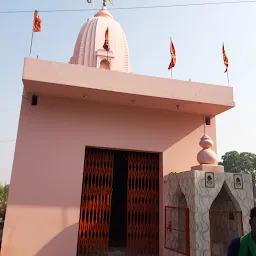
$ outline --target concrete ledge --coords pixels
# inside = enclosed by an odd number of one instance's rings
[[[193,171],[198,170],[196,171],[212,172],[224,172],[224,166],[219,165],[207,164],[202,164],[200,165],[191,167],[192,172]]]
[[[24,87],[27,93],[41,95],[43,94],[58,97],[63,97],[114,104],[174,111],[204,115],[215,116],[234,107],[233,92],[233,88],[231,87],[207,84],[185,81],[147,76],[88,67],[80,65],[53,62],[29,58],[25,58],[23,74],[23,81]]]

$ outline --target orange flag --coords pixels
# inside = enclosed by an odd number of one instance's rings
[[[176,63],[176,53],[174,45],[171,39],[170,44],[170,51],[172,59],[169,65],[168,70],[173,69],[171,68],[175,67]]]
[[[103,47],[106,51],[109,51],[110,50],[109,39],[109,28],[107,27],[105,34],[105,39]]]
[[[41,25],[42,21],[39,15],[37,10],[35,10],[34,13],[33,29],[34,32],[41,32],[42,30]]]
[[[224,64],[226,67],[226,69],[224,73],[228,72],[229,62],[225,49],[224,44],[223,42],[222,51]]]

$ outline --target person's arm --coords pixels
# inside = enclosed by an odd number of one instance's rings
[[[229,245],[228,247],[228,251],[227,256],[237,256],[239,255],[240,243],[240,238],[235,238],[237,239],[233,239]]]

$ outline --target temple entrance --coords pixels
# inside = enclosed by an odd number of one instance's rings
[[[209,212],[210,220],[210,229],[211,251],[211,256],[227,255],[228,244],[229,244],[231,240],[235,238],[243,235],[242,213],[240,209],[239,205],[236,200],[232,195],[227,185],[224,181],[224,184],[221,190],[212,205]]]
[[[159,254],[159,154],[137,152],[119,151],[91,148],[86,147],[81,201],[77,253],[78,256],[101,255],[140,255],[155,256]]]
[[[113,182],[112,198],[111,209],[110,226],[109,235],[109,247],[108,249],[109,255],[113,254],[120,255],[125,254],[126,248],[127,221],[127,191],[128,169],[128,152],[116,151],[114,154]]]

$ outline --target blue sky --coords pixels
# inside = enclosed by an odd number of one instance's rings
[[[221,47],[224,40],[230,63],[230,82],[235,90],[236,108],[221,115],[217,118],[218,157],[230,150],[247,151],[256,152],[256,120],[255,116],[256,110],[256,37],[255,33],[256,15],[256,3],[246,4],[237,4],[149,9],[115,10],[111,11],[115,19],[120,22],[127,36],[129,45],[132,69],[133,73],[163,77],[170,77],[167,68],[170,59],[169,52],[169,38],[172,37],[176,48],[177,56],[177,65],[173,71],[173,78],[178,79],[226,85],[227,81],[224,73],[225,68],[222,60]],[[22,72],[24,57],[28,56],[30,43],[33,13],[11,14],[0,14],[0,96],[0,141],[15,139],[17,132],[22,90]],[[68,62],[73,50],[77,35],[82,25],[91,15],[91,11],[87,12],[74,12],[40,13],[43,23],[43,32],[35,35],[33,46],[32,56],[38,55],[42,59],[63,62]],[[42,1],[28,0],[19,1],[15,0],[1,0],[0,5],[0,11],[19,10],[79,9],[90,8],[86,0],[46,0]],[[0,182],[9,182],[15,145],[15,141],[0,142]],[[202,3],[203,0],[163,0],[159,1],[147,0],[134,1],[114,0],[114,7],[124,7],[177,4]],[[101,0],[95,0],[97,8],[101,7]],[[204,2],[212,2],[215,0],[204,0]]]

